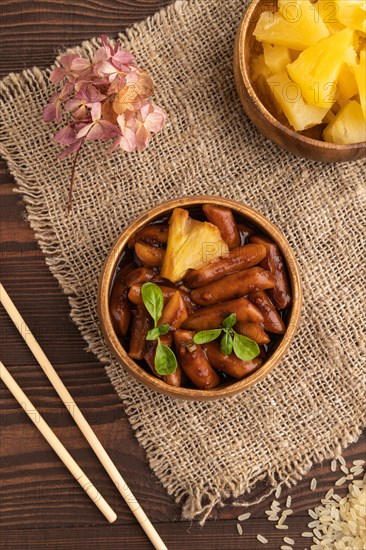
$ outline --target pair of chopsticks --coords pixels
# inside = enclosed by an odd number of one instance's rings
[[[167,548],[136,499],[92,429],[31,332],[11,299],[0,282],[0,301],[59,396],[114,483],[156,550],[167,550]],[[111,524],[118,518],[116,514],[78,465],[16,382],[2,362],[0,362],[0,377],[18,402],[84,490]]]

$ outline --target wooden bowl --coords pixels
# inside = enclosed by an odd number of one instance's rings
[[[284,118],[279,118],[269,96],[265,98],[263,93],[251,79],[250,66],[251,57],[255,54],[262,53],[262,47],[252,34],[262,11],[278,11],[276,0],[253,0],[245,14],[238,29],[234,51],[234,73],[237,90],[246,113],[257,128],[267,137],[281,147],[299,156],[305,157],[313,160],[329,162],[344,162],[366,158],[366,142],[346,145],[339,145],[325,142],[321,138],[322,129],[316,128],[308,130],[302,133],[297,132],[290,128]]]
[[[112,353],[119,363],[123,366],[138,380],[150,388],[163,394],[182,399],[209,401],[237,394],[249,388],[264,378],[281,360],[289,348],[298,326],[302,304],[302,288],[298,264],[288,242],[275,226],[258,212],[247,206],[231,200],[218,197],[206,196],[194,196],[168,201],[148,211],[136,219],[121,235],[117,240],[107,258],[100,278],[98,296],[98,310],[100,325],[107,343]],[[156,220],[169,217],[174,208],[179,207],[190,209],[198,209],[206,203],[224,206],[232,210],[237,219],[242,219],[257,227],[260,231],[269,235],[278,245],[283,255],[288,271],[292,294],[292,305],[289,310],[286,322],[287,328],[270,356],[261,368],[242,380],[223,384],[212,390],[202,390],[190,388],[170,386],[145,370],[129,357],[113,328],[109,308],[109,297],[114,276],[122,254],[130,238],[144,226]]]

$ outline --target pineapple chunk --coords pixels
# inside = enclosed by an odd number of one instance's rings
[[[365,120],[366,118],[366,48],[360,52],[360,63],[353,68],[358,90],[359,96]]]
[[[257,91],[262,99],[263,100],[270,97],[270,90],[268,85],[267,80],[272,74],[264,60],[264,54],[258,56],[254,56],[251,60],[251,74],[253,81],[256,85]],[[282,111],[282,109],[278,102],[273,98],[270,99],[274,99],[273,103],[277,113],[280,114]]]
[[[282,73],[268,77],[267,82],[276,99],[280,104],[287,119],[296,131],[301,131],[314,126],[320,124],[330,108],[323,108],[316,106],[306,104],[302,96],[300,86],[289,79],[287,72],[283,71]]]
[[[198,221],[191,218],[188,211],[180,208],[175,208],[169,222],[170,227],[166,252],[161,270],[161,276],[175,283],[183,279],[188,269],[198,269],[204,265],[228,253],[228,246],[222,239],[219,229],[211,223]]]
[[[351,98],[358,94],[358,88],[354,72],[346,63],[341,71],[338,83],[338,97],[342,102]]]
[[[263,12],[260,16],[254,31],[254,35],[258,41],[287,47],[288,48],[301,51],[329,35],[329,31],[319,15],[317,22],[314,13],[314,8],[309,0],[284,0],[282,7],[282,13]],[[293,10],[294,8],[298,15],[294,15]]]
[[[292,62],[289,49],[284,46],[274,45],[267,43],[263,43],[264,57],[265,63],[272,74],[276,74],[281,72],[286,69],[286,66]]]
[[[323,136],[326,141],[337,144],[351,144],[366,141],[366,123],[360,103],[354,100],[353,100],[341,109],[336,116],[335,120],[326,127],[323,133]]]
[[[337,16],[338,10],[338,6],[336,0],[319,0],[314,5],[314,9],[326,24],[330,34],[335,34],[339,32],[345,28],[345,25],[339,22]]]
[[[251,60],[251,73],[252,79],[256,82],[261,79],[265,79],[271,76],[271,72],[265,62],[264,55],[260,55],[258,56],[254,56]]]
[[[345,57],[345,63],[341,71],[338,82],[338,99],[343,103],[347,100],[358,94],[358,88],[355,76],[354,69],[357,64],[357,55],[355,50],[353,46],[350,46],[347,50]]]
[[[349,28],[360,31],[364,33],[366,32],[366,4],[365,0],[335,0],[337,5],[337,19]]]
[[[296,61],[286,67],[292,80],[298,84],[301,88],[303,97],[308,103],[312,105],[329,109],[336,100],[336,93],[339,76],[344,63],[348,48],[352,45],[354,33],[351,29],[345,29],[340,32],[326,38],[302,52]]]

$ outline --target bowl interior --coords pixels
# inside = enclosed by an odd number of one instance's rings
[[[168,202],[161,206],[153,209],[139,218],[128,227],[117,241],[107,259],[100,279],[98,305],[100,322],[104,335],[111,350],[118,361],[124,366],[140,381],[152,389],[168,395],[180,398],[194,400],[212,400],[238,393],[250,387],[264,377],[280,360],[288,348],[296,330],[300,314],[302,299],[300,276],[296,260],[288,243],[275,226],[257,212],[248,207],[230,200],[213,197],[192,197]],[[248,223],[254,226],[261,232],[265,233],[278,244],[285,260],[289,276],[293,298],[292,305],[283,312],[283,318],[287,327],[286,334],[272,339],[269,350],[269,356],[261,368],[239,381],[223,381],[218,387],[212,390],[201,390],[190,387],[184,387],[178,388],[170,386],[150,373],[145,363],[132,360],[128,355],[126,350],[128,341],[117,336],[113,328],[109,308],[109,297],[115,275],[121,265],[129,259],[131,254],[126,245],[129,239],[145,225],[156,222],[168,221],[173,209],[178,206],[186,208],[195,219],[205,219],[201,207],[203,203],[219,204],[231,208],[238,223]]]

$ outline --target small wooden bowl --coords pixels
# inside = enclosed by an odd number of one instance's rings
[[[280,232],[271,222],[256,211],[249,207],[234,201],[218,197],[206,196],[194,196],[168,201],[148,211],[136,219],[122,234],[117,240],[107,258],[100,278],[98,296],[98,310],[100,325],[107,343],[114,357],[139,381],[155,391],[180,399],[210,401],[236,394],[249,388],[264,378],[281,360],[289,348],[298,327],[302,305],[302,288],[298,264],[288,242]],[[114,276],[122,254],[129,240],[144,226],[156,220],[169,217],[174,208],[179,207],[196,210],[206,203],[229,207],[236,217],[247,221],[272,238],[278,245],[283,255],[289,275],[292,294],[292,303],[286,320],[287,330],[266,362],[255,372],[240,381],[226,383],[211,390],[201,390],[190,388],[170,386],[145,370],[129,357],[113,328],[109,308],[109,297]]]
[[[277,0],[253,0],[245,14],[238,29],[234,50],[234,73],[237,90],[246,113],[257,128],[267,137],[281,147],[299,156],[319,161],[332,162],[342,162],[363,159],[366,155],[366,142],[346,145],[339,145],[325,142],[321,138],[321,131],[317,128],[308,130],[303,133],[299,133],[287,126],[285,120],[279,120],[274,107],[269,97],[264,97],[264,95],[251,79],[250,66],[251,57],[255,54],[262,53],[260,44],[256,41],[253,32],[261,13],[265,11],[278,11]]]

